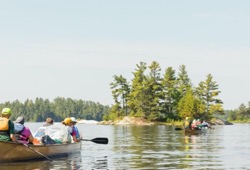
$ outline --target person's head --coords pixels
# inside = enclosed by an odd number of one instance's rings
[[[71,119],[72,118],[65,118],[63,122],[61,123],[67,126],[69,126],[73,125],[73,123]]]
[[[186,120],[189,120],[189,117],[186,117]]]
[[[9,118],[12,113],[11,109],[9,108],[4,108],[2,111],[2,117],[4,117]]]
[[[23,116],[19,116],[15,121],[15,123],[19,123],[23,125],[25,121],[24,117]]]
[[[54,122],[52,118],[48,117],[46,120],[45,124],[42,126],[48,126],[53,125],[53,121]]]
[[[77,122],[77,121],[75,117],[72,117],[70,118],[74,126]]]

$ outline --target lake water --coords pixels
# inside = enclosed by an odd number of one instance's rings
[[[207,133],[198,135],[184,135],[182,130],[176,132],[175,127],[169,126],[111,126],[99,125],[77,124],[78,128],[86,139],[92,139],[98,137],[105,137],[109,138],[109,145],[97,144],[90,141],[82,141],[82,149],[80,153],[71,155],[69,157],[56,159],[52,162],[46,161],[39,161],[19,163],[14,163],[2,164],[0,169],[13,170],[33,169],[40,170],[46,169],[57,170],[75,170],[79,169],[86,170],[98,169],[111,170],[151,169],[153,170],[160,169],[164,170],[169,169],[203,169],[212,169],[216,170],[233,169],[250,169],[250,124],[239,124],[224,126],[214,126],[214,129],[210,129]],[[40,123],[25,123],[34,132],[36,128],[43,124]]]

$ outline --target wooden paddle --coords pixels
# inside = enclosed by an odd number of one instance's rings
[[[31,147],[27,144],[22,143],[23,145],[33,151],[47,159],[52,162],[53,160],[41,153],[37,151]],[[20,143],[22,142],[17,142]]]
[[[109,141],[108,138],[104,138],[98,137],[99,138],[89,139],[80,139],[83,141],[91,141],[98,144],[108,144]]]

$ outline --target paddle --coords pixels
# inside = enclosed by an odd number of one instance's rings
[[[22,143],[23,145],[33,151],[47,159],[52,162],[53,160],[41,153],[37,151],[31,147],[26,144]],[[20,143],[19,141],[18,143]]]
[[[108,144],[108,138],[104,138],[98,137],[100,138],[96,138],[89,140],[91,139],[80,139],[83,141],[91,141],[98,144]]]
[[[177,128],[179,127],[175,128],[175,130],[184,130],[181,128]]]

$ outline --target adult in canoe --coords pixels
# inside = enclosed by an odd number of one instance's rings
[[[34,132],[34,137],[35,137],[39,140],[41,140],[42,136],[46,135],[45,134],[46,127],[47,128],[48,128],[53,125],[54,125],[54,120],[52,118],[48,117],[43,125],[44,126],[39,127],[35,133]]]
[[[53,125],[54,121],[52,118],[48,117],[47,119],[46,117],[46,121],[44,125],[42,126],[44,127]]]
[[[32,134],[29,128],[24,125],[25,120],[23,116],[19,116],[16,120],[14,124],[15,130],[15,136],[18,142],[25,143],[25,144],[32,143],[33,143],[34,139]]]
[[[14,125],[12,121],[10,120],[9,119],[12,113],[11,109],[9,108],[4,108],[2,111],[0,119],[0,141],[16,141],[16,139],[14,135]]]

